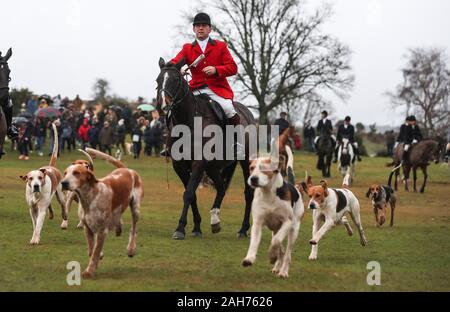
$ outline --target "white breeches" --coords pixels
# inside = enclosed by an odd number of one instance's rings
[[[209,87],[198,90],[193,91],[194,95],[206,94],[207,95],[213,100],[219,103],[224,111],[227,117],[228,118],[232,118],[235,114],[236,116],[236,112],[233,105],[233,101],[230,99],[226,99],[221,97],[214,93]]]
[[[404,146],[404,150],[406,153],[409,149],[411,145],[409,144],[405,144]]]

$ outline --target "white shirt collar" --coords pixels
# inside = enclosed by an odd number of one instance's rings
[[[203,40],[199,40],[198,37],[196,40],[203,52],[204,53],[206,49],[207,44],[208,44],[210,37],[209,39],[209,35],[207,38]]]

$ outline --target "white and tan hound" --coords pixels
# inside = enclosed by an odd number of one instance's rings
[[[76,164],[68,167],[65,172],[63,181],[61,182],[63,189],[76,192],[80,201],[83,210],[82,217],[88,248],[88,252],[90,259],[88,266],[82,274],[82,278],[93,278],[97,266],[102,254],[103,247],[108,231],[115,228],[116,235],[120,235],[122,227],[121,216],[128,206],[130,206],[132,218],[132,222],[127,249],[128,257],[135,256],[136,248],[137,224],[139,217],[139,211],[143,194],[143,188],[142,181],[139,175],[136,171],[125,168],[121,168],[117,169],[102,179],[97,179],[92,171],[83,165]],[[99,158],[108,159],[105,154],[91,149],[87,149],[88,153],[94,154]]]
[[[251,230],[251,240],[247,255],[242,262],[243,266],[251,266],[255,261],[258,248],[260,243],[262,232],[262,227],[267,226],[272,232],[272,239],[269,254],[270,262],[274,265],[272,272],[282,278],[287,278],[288,276],[292,250],[299,233],[301,219],[304,213],[304,206],[301,195],[295,187],[293,173],[293,155],[288,145],[286,148],[288,155],[287,169],[289,177],[289,182],[285,182],[281,174],[282,162],[268,157],[261,157],[250,162],[250,168],[251,174],[247,182],[251,187],[255,189],[254,198],[252,204],[252,214],[253,222]],[[282,244],[287,235],[287,243],[286,252],[283,251]]]
[[[62,179],[62,173],[55,167],[58,153],[58,136],[56,127],[52,122],[52,127],[54,135],[54,145],[49,165],[29,172],[25,175],[20,177],[26,184],[26,201],[30,208],[30,213],[33,226],[33,234],[29,244],[34,245],[38,245],[40,241],[41,232],[45,218],[47,209],[49,209],[49,218],[53,220],[53,211],[51,205],[52,198],[56,194],[57,200],[61,206],[63,219],[63,225],[66,219],[64,219],[64,210],[65,196],[62,190],[60,183]]]
[[[299,190],[303,193],[307,194],[310,198],[308,207],[313,210],[313,219],[312,238],[310,242],[312,249],[308,260],[316,260],[318,255],[318,244],[324,235],[336,225],[343,224],[346,228],[348,234],[350,237],[353,233],[349,223],[345,215],[348,212],[351,216],[359,231],[361,245],[365,246],[367,242],[361,222],[360,213],[360,205],[358,200],[354,194],[347,188],[351,177],[347,174],[344,180],[343,189],[335,189],[329,188],[326,181],[322,180],[318,186],[314,186],[310,176],[307,177],[307,181],[298,185]]]

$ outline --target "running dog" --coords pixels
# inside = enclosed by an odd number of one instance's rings
[[[382,186],[377,184],[373,184],[368,190],[365,196],[370,199],[372,204],[375,216],[377,227],[381,227],[385,223],[387,214],[387,204],[389,203],[391,211],[391,215],[390,224],[391,228],[394,224],[394,212],[396,205],[396,196],[393,189],[389,186]]]
[[[29,172],[25,175],[20,177],[26,184],[26,200],[30,208],[30,213],[33,226],[33,234],[29,244],[34,245],[38,245],[40,242],[41,231],[43,226],[47,209],[49,209],[49,218],[53,220],[53,211],[51,205],[52,198],[55,194],[58,201],[62,208],[63,222],[64,224],[64,210],[65,196],[62,190],[60,183],[62,176],[61,172],[55,167],[58,153],[58,136],[56,126],[52,122],[52,127],[54,135],[54,145],[49,165]]]
[[[272,159],[271,157],[260,157],[250,162],[250,168],[251,174],[247,182],[255,191],[252,206],[253,225],[251,231],[251,240],[247,255],[242,262],[242,266],[251,266],[255,261],[258,248],[260,243],[263,226],[267,226],[271,230],[273,235],[269,252],[270,263],[274,265],[272,272],[282,278],[287,278],[291,259],[291,253],[299,232],[301,220],[304,213],[304,207],[301,195],[295,187],[293,168],[293,156],[290,148],[286,145],[286,151],[288,155],[287,169],[289,182],[284,181],[281,173],[282,161]],[[288,239],[286,251],[284,253],[282,244],[286,236]]]
[[[79,222],[77,226],[77,229],[82,229],[83,225],[81,216],[82,210],[80,202],[75,192],[70,191],[66,191],[66,200],[65,207],[63,215],[63,219],[66,221],[60,226],[64,230],[68,228],[68,219],[69,210],[71,205],[74,200],[79,204],[78,206],[78,210]],[[83,159],[76,160],[71,164],[73,165],[81,165],[85,166],[88,170],[94,171],[94,166],[93,161],[90,155],[83,150],[79,149],[78,150],[78,151],[84,154],[88,159],[89,160],[81,160]]]
[[[318,248],[318,243],[324,235],[336,225],[343,224],[346,228],[348,235],[352,236],[353,232],[345,215],[348,212],[351,216],[359,231],[361,245],[365,246],[367,242],[361,222],[360,213],[360,204],[356,197],[348,188],[350,181],[350,175],[348,174],[344,177],[343,188],[339,189],[335,189],[329,188],[326,181],[322,180],[318,186],[314,186],[311,177],[307,176],[306,182],[303,182],[297,186],[302,193],[307,194],[310,198],[309,205],[309,209],[313,210],[313,219],[312,238],[310,242],[312,249],[308,260],[317,260]],[[321,227],[322,221],[324,223]]]
[[[114,228],[116,229],[116,235],[120,235],[122,230],[121,217],[127,206],[130,206],[132,218],[132,222],[127,249],[128,257],[134,257],[136,250],[137,222],[139,218],[139,211],[143,193],[142,181],[138,173],[134,170],[128,169],[120,162],[108,155],[92,149],[85,150],[90,154],[117,164],[122,164],[123,168],[118,168],[102,179],[97,179],[92,171],[83,165],[77,164],[69,166],[64,173],[64,178],[61,184],[64,190],[69,190],[76,193],[81,203],[82,213],[82,219],[88,247],[88,252],[90,259],[88,266],[82,274],[82,278],[92,278],[95,272],[102,254],[103,247],[108,231]]]

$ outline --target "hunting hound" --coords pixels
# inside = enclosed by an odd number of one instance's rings
[[[381,227],[385,223],[387,214],[387,204],[389,203],[391,209],[391,213],[390,226],[392,227],[394,224],[394,212],[396,205],[396,196],[393,189],[389,186],[382,186],[377,184],[373,184],[368,190],[366,194],[367,198],[371,199],[372,204],[375,216],[377,227]]]
[[[266,157],[260,157],[250,162],[250,168],[251,174],[247,182],[251,187],[255,189],[254,199],[252,203],[252,209],[253,223],[251,231],[251,240],[247,255],[242,262],[243,266],[251,266],[255,261],[258,248],[260,243],[263,226],[267,226],[272,232],[272,239],[269,254],[270,262],[274,265],[272,272],[282,278],[287,278],[291,259],[291,253],[299,232],[301,220],[304,213],[304,207],[301,195],[294,186],[293,163],[293,157],[291,149],[287,146],[288,161],[287,168],[289,182],[285,182],[280,171],[283,162]],[[286,252],[283,251],[282,243],[286,236],[288,237]]]
[[[53,219],[53,211],[51,205],[52,198],[56,193],[56,197],[62,209],[63,223],[67,222],[67,218],[64,213],[65,196],[62,190],[60,183],[62,179],[62,173],[55,167],[58,153],[58,138],[56,126],[52,123],[52,127],[54,135],[54,145],[49,165],[29,172],[24,176],[19,176],[26,184],[26,200],[30,208],[30,213],[33,226],[33,234],[29,244],[34,245],[38,245],[40,242],[40,237],[47,209],[49,209],[49,219]]]
[[[349,237],[354,234],[345,215],[348,212],[351,216],[359,231],[361,245],[365,246],[367,242],[361,222],[359,201],[356,197],[348,188],[350,181],[350,175],[348,174],[344,177],[343,188],[339,189],[335,189],[329,188],[326,181],[322,180],[318,186],[313,185],[311,177],[307,176],[306,182],[302,182],[298,187],[302,193],[306,193],[310,198],[308,206],[313,212],[313,221],[312,238],[310,242],[312,249],[308,260],[316,260],[318,251],[318,243],[323,236],[336,225],[343,224],[346,228]],[[324,222],[322,226],[320,224]]]
[[[93,278],[97,266],[102,254],[103,247],[108,231],[115,228],[117,237],[121,234],[122,229],[121,216],[128,206],[130,206],[132,218],[132,222],[127,249],[128,257],[134,257],[136,250],[137,222],[139,218],[139,211],[141,202],[143,195],[143,188],[141,179],[137,172],[123,167],[115,170],[105,177],[101,179],[97,179],[92,171],[83,165],[76,164],[67,168],[64,174],[64,178],[61,184],[63,189],[76,192],[81,203],[82,211],[82,219],[86,236],[90,260],[86,269],[82,274],[82,278]],[[121,163],[112,157],[92,149],[86,149],[90,155],[113,162]]]

